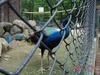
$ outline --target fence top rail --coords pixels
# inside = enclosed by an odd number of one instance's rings
[[[24,12],[22,13],[29,14],[50,14],[52,12],[48,11],[44,11],[46,12]],[[57,11],[57,13],[61,13],[66,11],[64,10],[60,11]],[[83,9],[89,6],[84,6],[80,8]],[[69,10],[65,10],[68,12],[69,12],[73,9],[67,9]],[[74,8],[74,10],[77,10],[79,8]]]

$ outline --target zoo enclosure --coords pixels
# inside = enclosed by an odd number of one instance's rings
[[[53,60],[53,62],[51,66],[52,66],[49,73],[48,74],[48,75],[52,75],[53,71],[55,68],[56,64],[59,64],[59,68],[60,67],[62,71],[62,75],[66,75],[69,74],[69,71],[67,67],[66,66],[67,61],[67,57],[69,57],[73,66],[73,67],[70,68],[72,68],[76,66],[79,65],[77,66],[85,67],[87,64],[88,58],[90,54],[90,52],[92,49],[93,40],[94,36],[95,17],[95,9],[96,1],[94,0],[80,0],[80,4],[78,5],[77,6],[77,1],[75,0],[71,0],[71,2],[73,6],[71,10],[70,11],[66,11],[66,8],[68,7],[64,7],[63,0],[57,0],[57,3],[53,6],[51,5],[50,0],[46,0],[48,4],[48,5],[50,8],[51,14],[51,16],[48,20],[43,26],[40,31],[41,35],[42,36],[36,38],[40,38],[39,39],[37,43],[30,53],[29,54],[23,63],[20,65],[15,73],[11,72],[8,72],[8,71],[1,68],[0,67],[0,72],[5,75],[19,75],[20,73],[24,68],[34,54],[37,49],[38,48],[40,43],[41,43],[46,47],[47,47],[48,50],[51,51],[45,44],[41,41],[43,37],[42,30],[44,30],[48,25],[51,20],[53,20],[60,30],[64,31],[64,33],[62,37],[61,41],[54,51],[57,52],[63,41],[66,45],[65,44],[66,48],[66,52],[68,53],[68,56],[65,55],[64,62],[62,62],[58,60],[56,54],[57,56],[56,52],[54,58],[51,53],[51,57]],[[57,10],[60,6],[60,5],[64,8],[66,15],[65,15],[68,19],[68,21],[65,27],[63,28],[59,26],[59,25],[56,21],[55,17],[57,12]],[[9,1],[10,0],[1,0],[0,3],[1,8],[4,4],[7,4],[18,17],[22,20],[35,32],[36,32],[35,28],[34,28],[26,21],[25,21],[15,9]],[[77,37],[75,37],[72,33],[72,32],[71,30],[70,32],[72,40],[69,44],[65,39],[64,41],[65,32],[64,30],[68,25],[72,31],[73,27],[76,31],[76,33]],[[75,57],[73,53],[71,53],[69,48],[72,43],[74,47],[74,49],[72,49],[76,52],[76,56]],[[83,74],[83,75],[85,74],[83,69],[82,69],[77,73],[76,71],[75,74]],[[73,13],[75,11],[77,11],[77,13],[75,17],[74,15],[75,21],[73,21]],[[80,24],[79,26],[79,30],[78,28],[76,24],[79,23]],[[77,28],[78,29],[78,33],[77,30]],[[85,9],[84,7],[85,5]]]

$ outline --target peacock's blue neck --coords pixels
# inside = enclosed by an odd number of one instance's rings
[[[66,34],[65,32],[65,38],[69,36],[69,29],[68,25],[65,29]]]
[[[67,26],[66,27],[67,23],[67,20],[68,19],[64,18],[62,23],[63,27],[65,27],[66,25],[65,31],[66,31],[65,38],[68,37],[69,33],[69,26]]]
[[[65,27],[67,23],[67,19],[65,17],[62,22],[63,27]]]

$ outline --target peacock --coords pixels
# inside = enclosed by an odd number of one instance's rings
[[[43,32],[43,39],[42,40],[47,47],[51,50],[57,46],[60,42],[64,32],[59,29],[52,27],[46,27]],[[39,32],[35,32],[34,34],[29,36],[27,39],[27,41],[30,41],[34,44],[36,44],[38,40],[38,38],[36,36],[40,37],[40,33]],[[43,66],[43,57],[44,53],[47,48],[45,47],[44,47],[41,43],[39,47],[41,50],[41,69],[40,69],[43,74],[43,69],[44,71]],[[64,40],[65,39],[69,36],[69,27],[68,25],[65,29],[66,33],[65,34]],[[61,24],[63,25],[64,28],[67,23],[67,20],[68,19],[64,18]],[[51,52],[53,52],[48,50],[49,51],[48,54]]]

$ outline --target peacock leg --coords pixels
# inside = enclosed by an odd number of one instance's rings
[[[48,70],[52,69],[51,68],[50,63],[50,58],[49,60],[50,55],[48,51],[47,57],[48,65]]]
[[[42,74],[44,74],[42,73],[46,70],[43,68],[43,53],[41,53],[41,66],[39,70]]]
[[[43,67],[43,57],[41,57],[41,66],[39,70],[37,71],[40,72],[43,74],[43,73],[45,70]]]

